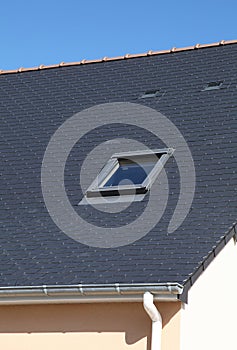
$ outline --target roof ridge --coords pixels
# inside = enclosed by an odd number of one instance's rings
[[[109,57],[105,57],[100,59],[88,60],[84,59],[80,61],[76,62],[67,62],[69,63],[62,62],[58,64],[52,65],[40,65],[36,67],[26,68],[21,67],[21,68],[13,70],[0,70],[0,75],[7,74],[18,73],[30,71],[34,71],[54,68],[74,66],[78,65],[96,63],[103,62],[120,60],[127,59],[143,57],[157,55],[179,52],[192,50],[226,45],[231,44],[237,44],[237,40],[230,40],[228,41],[223,40],[214,43],[206,44],[196,44],[196,45],[179,48],[174,47],[168,50],[153,51],[151,50],[145,53],[137,54],[126,54],[123,56]]]

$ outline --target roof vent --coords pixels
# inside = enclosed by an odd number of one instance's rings
[[[151,98],[155,97],[160,96],[161,92],[160,89],[155,89],[151,90],[148,90],[143,93],[140,97],[141,98]]]
[[[223,81],[214,81],[207,83],[203,90],[201,91],[207,91],[220,89],[223,83]]]

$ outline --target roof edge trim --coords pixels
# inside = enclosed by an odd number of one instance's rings
[[[220,46],[232,44],[236,44],[237,40],[230,40],[226,41],[222,40],[214,43],[206,44],[196,44],[196,45],[179,48],[174,47],[170,49],[166,50],[154,51],[151,50],[145,53],[137,54],[126,54],[122,56],[112,57],[104,57],[100,59],[88,60],[84,59],[80,61],[76,62],[62,62],[58,64],[52,65],[44,65],[42,64],[36,67],[26,68],[21,67],[17,69],[13,70],[0,70],[0,75],[27,72],[34,71],[64,67],[74,66],[86,64],[105,62],[136,58],[151,56],[155,55],[159,55],[193,50],[207,48]]]
[[[189,290],[193,285],[199,277],[206,269],[209,265],[228,243],[232,238],[236,241],[237,241],[237,222],[234,222],[231,227],[227,230],[220,240],[213,248],[198,267],[197,268],[184,283],[183,295],[187,300],[187,295]]]
[[[0,304],[21,304],[64,303],[116,302],[137,302],[143,300],[143,294],[148,291],[154,295],[155,300],[164,301],[178,301],[178,297],[183,291],[183,286],[177,283],[151,284],[122,284],[117,283],[113,284],[86,285],[81,284],[75,285],[54,285],[7,287],[0,287]]]

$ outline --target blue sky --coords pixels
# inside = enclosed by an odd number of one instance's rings
[[[79,61],[83,59],[92,59],[122,55],[128,53],[141,53],[150,50],[168,49],[174,46],[181,47],[201,43],[209,43],[217,41],[237,39],[236,26],[237,0],[162,0],[121,0],[117,1],[107,0],[95,0],[39,1],[29,0],[1,1],[0,24],[1,42],[0,69],[15,69],[21,67],[55,64],[61,62]]]

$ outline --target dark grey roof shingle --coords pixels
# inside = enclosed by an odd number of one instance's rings
[[[237,161],[236,157],[237,145],[236,129],[237,123],[237,79],[236,68],[237,44],[126,60],[59,68],[0,76],[0,108],[1,112],[0,157],[1,180],[0,187],[1,214],[0,243],[1,259],[0,286],[53,284],[100,283],[143,283],[172,282],[185,283],[213,250],[236,220]],[[167,227],[177,201],[179,181],[177,168],[172,160],[167,163],[166,169],[173,194],[170,198],[165,212],[161,220],[149,234],[130,245],[112,249],[93,248],[74,241],[60,231],[49,216],[42,197],[40,174],[43,156],[51,136],[62,123],[74,114],[95,105],[108,102],[130,102],[148,106],[161,112],[179,128],[190,148],[195,162],[197,182],[195,195],[190,212],[181,226],[172,234],[167,234]],[[142,211],[145,202],[136,202],[120,215],[100,213],[89,207],[76,207],[82,195],[79,184],[80,158],[77,151],[82,149],[85,154],[90,150],[90,138],[95,139],[97,134],[93,132],[72,150],[65,171],[65,185],[70,201],[80,215],[93,217],[102,226],[106,224],[120,225]],[[101,139],[109,138],[112,134],[128,137],[135,131],[118,125],[99,129]],[[164,147],[155,138],[139,131],[138,135],[151,148]],[[164,92],[160,98],[138,99],[145,91],[157,88]],[[207,82],[222,80],[221,90],[201,91]]]

